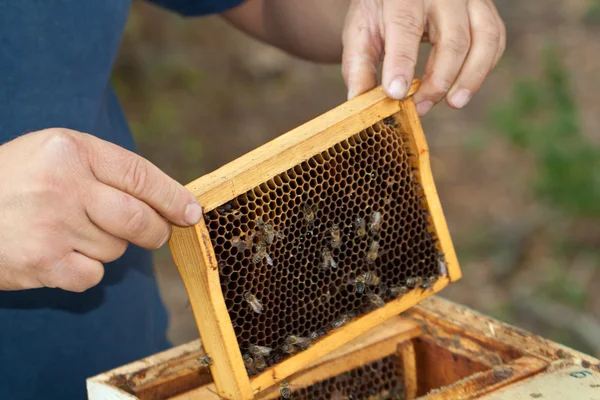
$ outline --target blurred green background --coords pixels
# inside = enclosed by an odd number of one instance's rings
[[[465,278],[443,291],[444,296],[510,323],[600,357],[600,107],[600,0],[547,0],[540,2],[505,0],[496,3],[508,29],[508,47],[503,60],[470,104],[460,112],[440,104],[422,121],[430,148],[434,177]],[[139,1],[135,2],[112,78],[137,141],[140,153],[183,184],[211,171],[343,102],[346,94],[339,66],[320,66],[301,61],[244,36],[216,17],[186,19]],[[171,313],[169,339],[178,344],[198,337],[181,281],[166,247],[156,253],[156,267],[164,299]],[[423,46],[420,63],[424,62],[428,47]]]

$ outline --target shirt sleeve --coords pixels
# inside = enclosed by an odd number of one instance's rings
[[[182,15],[191,17],[196,16],[200,16],[220,13],[241,4],[245,0],[147,0],[162,7],[178,13]]]

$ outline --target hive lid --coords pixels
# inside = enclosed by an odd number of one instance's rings
[[[344,104],[283,135],[213,172],[192,182],[187,186],[198,198],[205,211],[204,219],[193,228],[175,228],[169,245],[186,287],[219,395],[228,399],[252,399],[254,394],[280,382],[290,375],[460,278],[460,271],[430,171],[427,146],[412,97],[400,102],[388,99],[379,87]],[[415,81],[409,94],[419,85]]]

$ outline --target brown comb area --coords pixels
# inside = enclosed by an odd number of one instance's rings
[[[405,398],[401,373],[398,369],[396,356],[389,356],[358,368],[295,391],[292,386],[292,398],[296,400],[306,399],[311,400],[359,400],[374,399],[381,400],[388,399],[400,400]]]
[[[222,291],[242,354],[247,354],[249,345],[265,346],[274,349],[266,360],[268,365],[273,365],[289,355],[280,349],[288,335],[307,337],[312,334],[320,336],[333,328],[334,322],[344,316],[353,317],[371,311],[374,307],[365,293],[378,294],[385,302],[391,299],[389,288],[405,285],[408,278],[438,275],[438,260],[440,256],[424,202],[422,188],[418,185],[414,159],[409,152],[406,134],[389,118],[356,134],[241,195],[204,216],[219,267]],[[352,280],[369,271],[381,280],[377,285],[366,285],[364,293],[359,294]],[[244,296],[247,292],[254,295],[263,308],[260,314],[252,310]],[[375,213],[381,213],[381,225],[377,232],[370,232],[369,227]],[[369,249],[375,240],[380,245],[375,262],[368,263]],[[258,219],[274,227],[270,235],[263,234]],[[331,234],[333,224],[340,228],[340,240],[336,243]],[[323,262],[329,249],[335,264]],[[357,218],[365,221],[366,234],[362,234]],[[314,210],[314,221],[306,211],[305,207]],[[264,252],[259,249],[260,243],[265,245]],[[418,286],[413,290],[425,290]]]

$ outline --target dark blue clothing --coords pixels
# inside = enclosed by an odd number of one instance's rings
[[[41,289],[13,292],[0,292],[0,399],[84,399],[86,378],[165,349],[168,345],[165,336],[167,317],[159,296],[152,270],[151,252],[131,246],[122,258],[107,265],[104,279],[99,285],[83,293],[72,293],[56,289]],[[93,134],[134,151],[134,144],[116,97],[109,84],[112,67],[130,7],[130,0],[0,0],[0,144],[25,133],[52,127],[64,127]],[[155,3],[186,15],[217,13],[238,4],[243,0],[156,0]]]

